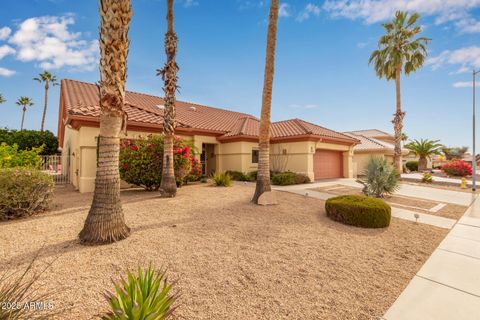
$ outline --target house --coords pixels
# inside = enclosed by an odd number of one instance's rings
[[[199,156],[205,174],[230,170],[246,172],[257,170],[258,158],[258,145],[259,119],[251,115],[187,102],[177,101],[177,126],[176,133],[180,138],[192,140],[197,150],[202,152]],[[273,170],[282,171],[288,170],[308,175],[312,180],[345,177],[353,177],[353,166],[352,162],[354,146],[360,142],[357,138],[328,129],[300,119],[293,119],[271,123],[271,162]],[[93,192],[96,170],[96,149],[99,132],[99,116],[100,112],[98,90],[95,84],[66,79],[61,81],[58,130],[59,143],[68,161],[64,165],[70,173],[73,185],[81,192]],[[161,97],[126,91],[127,134],[130,139],[151,134],[161,134],[163,119],[163,101]]]
[[[354,176],[362,175],[363,171],[364,171],[368,160],[370,156],[377,156],[386,158],[389,162],[393,164],[394,152],[394,145],[395,141],[393,135],[377,129],[369,129],[367,130],[363,130],[344,132],[345,135],[358,139],[360,143],[354,146],[353,165]],[[408,156],[409,150],[405,149],[402,149],[402,156]]]

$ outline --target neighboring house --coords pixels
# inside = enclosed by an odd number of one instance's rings
[[[258,143],[259,121],[256,117],[242,113],[195,104],[177,101],[177,125],[176,134],[182,138],[192,140],[196,148],[202,154],[198,156],[202,163],[204,174],[229,170],[248,172],[257,170],[258,160]],[[276,122],[271,124],[271,160],[272,170],[281,171],[288,170],[308,175],[312,180],[345,177],[353,177],[353,147],[360,142],[356,138],[298,119]],[[72,177],[72,182],[80,192],[93,192],[96,169],[96,149],[99,132],[99,103],[98,88],[94,84],[70,80],[61,80],[58,132],[59,141],[65,155],[69,155],[66,167]],[[127,134],[129,138],[162,133],[164,101],[159,97],[127,91],[125,110],[128,116],[127,127]]]
[[[362,130],[346,132],[343,133],[349,136],[357,139],[361,142],[354,146],[353,166],[354,176],[362,175],[362,174],[365,169],[368,159],[372,156],[377,156],[386,158],[389,162],[393,164],[394,150],[394,137],[388,133],[375,129],[370,129],[368,130]],[[410,152],[406,149],[402,149],[402,155],[405,156]]]

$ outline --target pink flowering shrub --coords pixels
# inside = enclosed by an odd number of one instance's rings
[[[462,177],[471,176],[472,174],[472,166],[464,161],[462,160],[455,160],[445,164],[442,168],[442,169],[447,175],[452,176],[458,176]]]
[[[129,183],[140,186],[149,191],[158,190],[161,183],[163,156],[163,136],[158,136],[150,135],[145,138],[135,139],[125,139],[121,142],[119,167],[121,179]],[[186,141],[176,138],[174,141],[174,167],[177,184],[180,186],[189,181],[195,181],[199,179],[201,175],[201,166],[200,169],[200,174],[198,174],[198,162],[195,157],[192,146]]]

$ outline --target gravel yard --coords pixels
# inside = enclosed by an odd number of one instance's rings
[[[7,270],[17,270],[26,266],[39,249],[43,247],[38,260],[38,267],[56,259],[37,284],[40,292],[51,291],[56,292],[54,304],[58,308],[68,308],[60,319],[90,319],[106,310],[107,304],[103,296],[105,290],[112,290],[111,278],[116,279],[125,274],[126,269],[150,264],[167,267],[170,280],[178,280],[177,289],[182,293],[174,319],[378,319],[387,310],[446,234],[447,230],[393,218],[390,227],[384,230],[364,229],[342,225],[328,219],[325,215],[323,201],[283,192],[278,197],[280,204],[272,207],[260,207],[248,203],[253,192],[253,185],[237,184],[230,188],[217,188],[204,184],[182,187],[175,199],[151,198],[156,194],[139,193],[123,203],[126,219],[133,232],[128,239],[108,246],[84,247],[77,242],[77,235],[88,212],[89,197],[60,191],[56,202],[58,210],[29,219],[0,223],[0,274]],[[70,206],[79,208],[68,208],[69,199],[76,199]]]

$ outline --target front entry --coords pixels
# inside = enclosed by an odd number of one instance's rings
[[[315,180],[324,179],[339,178],[343,178],[343,152],[339,151],[321,149],[317,149],[314,155],[314,176]]]
[[[201,162],[202,166],[202,174],[208,176],[209,176],[216,171],[216,161],[215,148],[215,144],[207,144],[203,143],[202,146]]]

